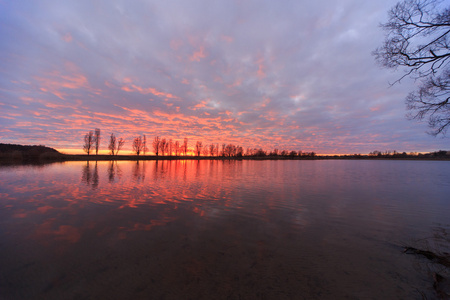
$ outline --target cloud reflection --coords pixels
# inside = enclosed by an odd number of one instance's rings
[[[317,169],[320,165],[302,161],[244,161],[168,160],[129,162],[124,161],[78,162],[50,165],[34,177],[32,172],[25,172],[20,168],[13,172],[1,186],[5,221],[9,220],[35,239],[78,243],[95,236],[111,235],[111,239],[125,239],[133,232],[150,231],[172,224],[191,222],[198,224],[215,224],[231,222],[236,219],[256,220],[272,226],[272,230],[289,227],[297,232],[315,224],[319,211],[337,218],[348,218],[349,207],[355,204],[345,193],[350,190],[353,196],[359,199],[372,199],[367,195],[378,189],[378,181],[362,177],[359,182],[348,182],[346,172],[340,179],[335,177],[342,171],[337,162],[330,162],[330,175]],[[371,207],[371,213],[380,222],[385,222],[385,207],[379,204],[379,198],[371,203],[361,200]],[[286,167],[293,163],[300,169],[294,171]],[[299,181],[294,184],[291,179],[299,177]]]

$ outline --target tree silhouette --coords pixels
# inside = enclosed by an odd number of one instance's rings
[[[116,138],[114,134],[112,133],[111,132],[110,141],[108,147],[109,150],[111,155],[115,155],[116,148],[117,146],[116,142]]]
[[[113,132],[111,134],[109,143],[108,148],[110,150],[110,154],[113,155],[113,156],[118,154],[118,153],[123,147],[126,141],[121,138],[120,137],[118,141],[116,137]]]
[[[160,152],[163,157],[165,155],[166,147],[166,139],[164,138],[162,138],[160,142]]]
[[[144,133],[143,138],[143,147],[142,152],[143,150],[143,154],[145,157],[146,151],[148,151],[146,140],[146,137]]]
[[[208,156],[209,152],[208,145],[204,145],[202,149],[202,152],[203,156]]]
[[[160,155],[159,154],[160,143],[160,139],[159,136],[156,136],[153,141],[153,149],[156,156]]]
[[[186,138],[184,138],[183,147],[184,154],[186,157],[187,153],[188,143],[188,139]]]
[[[170,156],[172,156],[173,152],[173,143],[172,139],[169,139],[168,146],[169,149],[168,154]]]
[[[235,156],[236,156],[237,152],[237,147],[235,145],[231,144],[226,144],[228,145],[223,144],[224,148],[224,156],[230,157]]]
[[[94,137],[95,145],[95,150],[97,156],[98,154],[98,152],[101,138],[100,135],[100,129],[98,128],[95,129]]]
[[[141,136],[137,136],[133,141],[132,148],[135,153],[139,156],[143,149],[144,144]]]
[[[213,143],[209,145],[209,151],[211,156],[214,156],[215,150],[215,146]]]
[[[238,145],[223,143],[221,152],[218,143],[205,144],[201,141],[197,141],[191,150],[195,156],[204,156],[240,157],[247,156],[260,157],[269,155],[279,157],[288,157],[292,158],[301,157],[314,157],[316,153],[312,152],[292,151],[274,149],[273,151],[267,152],[262,149],[253,149],[249,147],[244,151],[244,148]],[[161,138],[157,135],[153,141],[153,148],[156,156],[160,155],[164,156],[166,155],[171,156],[175,155],[177,157],[183,153],[187,157],[188,145],[188,139],[185,137],[182,145],[179,141],[174,141],[171,139]],[[97,155],[99,146],[95,143],[100,140],[100,129],[96,128],[95,131],[89,131],[84,137],[85,143],[83,149],[89,155],[92,150],[96,149]],[[132,151],[138,156],[144,154],[148,151],[146,135],[133,138]],[[126,142],[123,138],[117,139],[114,133],[111,133],[109,140],[108,148],[112,156],[117,155]]]
[[[94,144],[94,142],[95,140],[93,131],[89,131],[84,137],[84,144],[83,149],[89,156],[91,151],[91,150]]]
[[[418,90],[411,92],[406,99],[407,109],[412,112],[407,116],[411,119],[422,120],[427,117],[429,125],[433,130],[429,133],[433,135],[445,134],[450,124],[450,70],[449,66],[450,52],[450,42],[449,38],[450,28],[450,7],[447,3],[440,6],[441,1],[435,0],[404,0],[396,4],[389,12],[389,21],[381,26],[386,33],[386,38],[382,46],[376,49],[373,53],[376,59],[383,67],[396,69],[401,67],[406,72],[396,82],[401,81],[404,77],[409,76],[420,82]]]
[[[236,152],[235,156],[238,157],[242,157],[244,152],[243,148],[241,146],[237,146],[236,148]]]
[[[267,155],[266,151],[265,151],[261,148],[257,150],[256,151],[254,155],[254,156],[259,157],[263,157]]]
[[[179,156],[178,155],[180,148],[179,141],[175,141],[175,146],[174,144],[175,152],[175,156]]]
[[[118,155],[119,152],[123,147],[125,143],[125,140],[123,138],[119,138],[117,145],[116,155]]]
[[[202,147],[202,143],[201,141],[197,141],[195,147],[195,149],[197,156],[200,156],[201,152],[203,145]]]

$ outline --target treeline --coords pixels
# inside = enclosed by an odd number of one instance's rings
[[[245,156],[254,157],[283,157],[287,158],[302,157],[316,157],[315,152],[291,151],[274,149],[271,151],[267,151],[260,148],[244,148],[238,145],[222,143],[217,143],[205,144],[201,141],[196,141],[193,147],[189,148],[188,143],[188,139],[184,138],[182,142],[176,140],[168,139],[157,136],[154,137],[150,144],[148,141],[146,135],[139,136],[133,139],[132,144],[132,152],[138,156],[147,154],[151,148],[155,156],[186,156],[191,153],[196,156],[225,157],[241,157]],[[84,141],[83,150],[89,155],[94,152],[97,156],[100,146],[101,136],[101,132],[98,128],[93,131],[89,131],[84,137]],[[117,155],[124,145],[126,141],[122,138],[118,138],[112,133],[109,138],[108,149],[111,155]]]
[[[56,150],[52,148],[41,145],[26,145],[8,144],[0,143],[0,161],[27,161],[34,160],[32,161],[41,160],[54,160],[61,159],[62,155]]]
[[[381,151],[376,150],[366,154],[356,154],[348,155],[350,154],[342,155],[328,155],[319,157],[322,159],[420,159],[431,160],[435,159],[442,160],[450,160],[450,151],[441,150],[433,152],[426,153],[410,152],[409,153],[405,152],[399,152],[395,150],[391,150]]]
[[[59,153],[58,151],[52,148],[44,146],[45,145],[26,145],[10,144],[6,144],[0,143],[0,153],[8,153],[12,152],[17,151],[24,153],[36,154],[49,153]]]
[[[441,157],[445,158],[450,157],[450,153],[449,151],[441,150],[434,152],[425,153],[409,152],[410,153],[403,152],[399,152],[395,150],[387,150],[382,152],[377,150],[370,152],[368,156],[370,157],[387,158],[426,158]]]

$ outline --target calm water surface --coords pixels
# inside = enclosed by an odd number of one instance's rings
[[[450,232],[450,162],[408,161],[216,161],[70,162],[40,166],[0,167],[0,299],[422,299],[422,295],[434,298],[431,274],[435,267],[420,257],[402,253],[402,245],[437,247],[439,251],[450,251],[439,238]]]

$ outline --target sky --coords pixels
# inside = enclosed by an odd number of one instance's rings
[[[253,148],[313,151],[319,154],[348,154],[390,150],[427,152],[450,148],[450,139],[429,136],[427,124],[406,119],[405,96],[419,84],[409,79],[390,86],[404,73],[381,68],[375,61],[372,53],[385,39],[379,24],[387,21],[387,12],[397,1],[386,0],[368,1],[355,0],[277,1],[232,0],[222,1],[191,0],[187,1],[119,1],[115,0],[17,1],[0,0],[0,143],[41,144],[67,152],[83,150],[84,134],[99,127],[102,135],[101,148],[107,149],[108,138],[111,133],[126,140],[125,150],[130,150],[133,138],[145,134],[150,142],[156,136],[181,141],[187,137],[191,148],[197,140],[204,143],[228,143]]]

